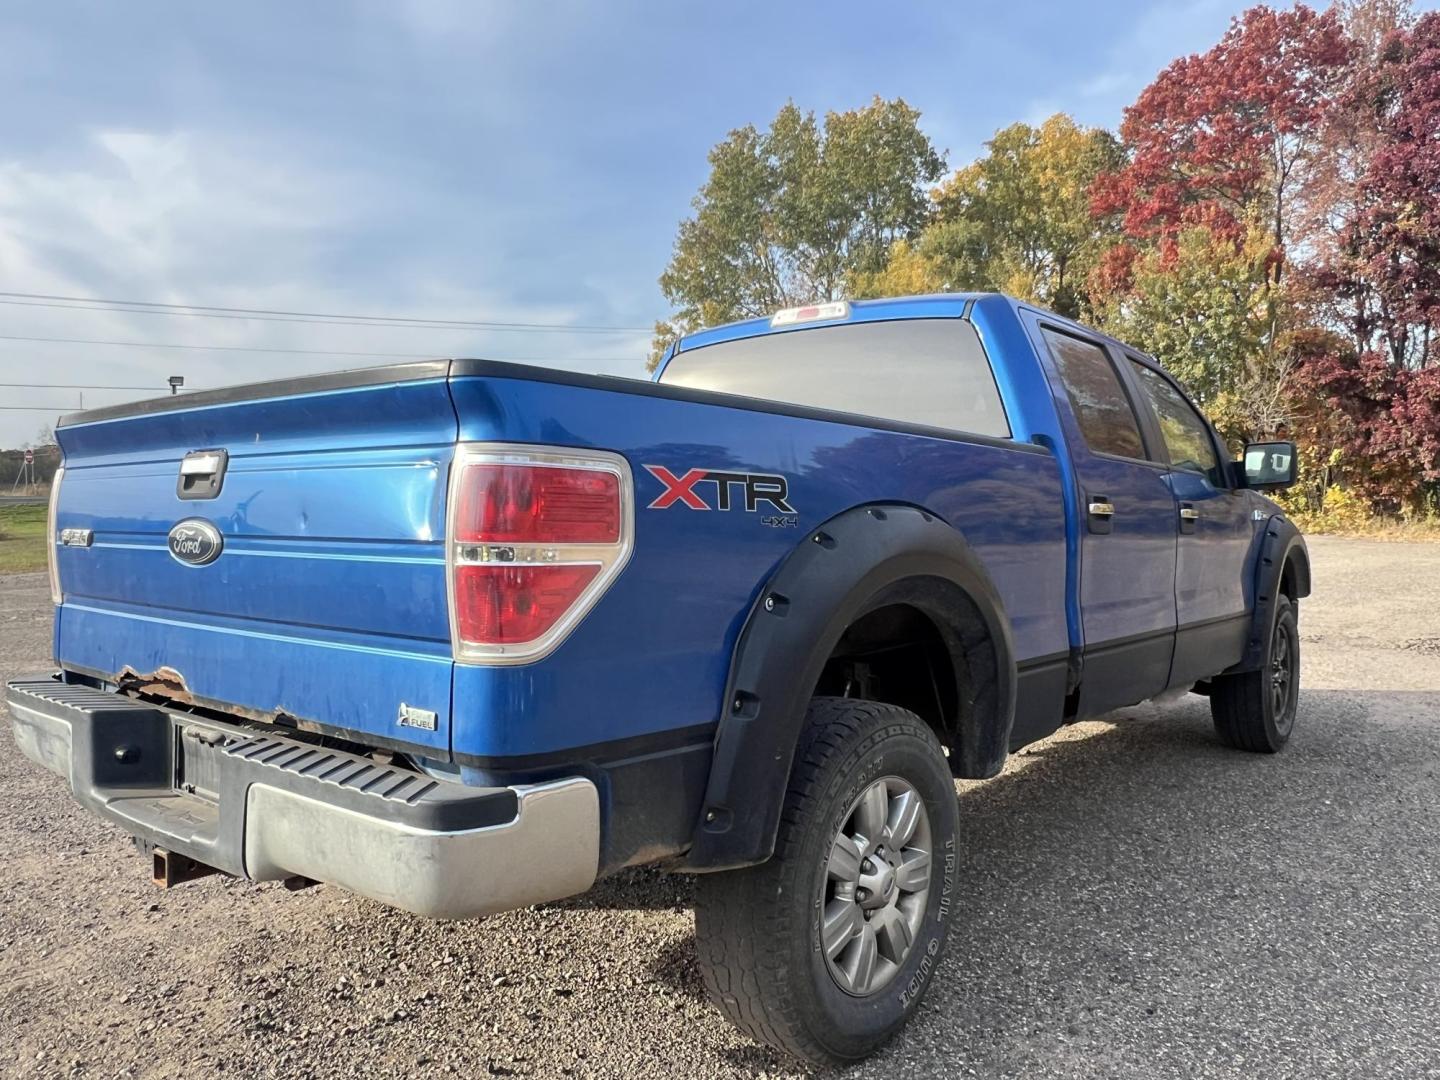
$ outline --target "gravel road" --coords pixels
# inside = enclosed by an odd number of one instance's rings
[[[1015,757],[999,779],[957,785],[967,852],[952,946],[915,1023],[855,1076],[1112,1077],[1440,1077],[1440,545],[1314,539],[1315,597],[1303,604],[1304,687],[1296,736],[1279,758],[1249,757],[1217,746],[1203,698],[1148,705],[1073,727]],[[3,736],[0,755],[0,1074],[17,1077],[358,1076],[794,1076],[793,1064],[740,1038],[706,1006],[696,972],[687,880],[642,871],[608,881],[584,898],[467,924],[432,924],[323,887],[295,894],[213,878],[161,893],[125,836],[75,807],[58,779],[27,763]],[[45,667],[49,651],[50,610],[43,575],[0,577],[0,678]]]

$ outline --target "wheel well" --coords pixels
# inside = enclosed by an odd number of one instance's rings
[[[1280,592],[1293,601],[1309,595],[1310,591],[1310,578],[1308,562],[1302,555],[1292,550],[1286,559],[1282,569],[1279,588]]]
[[[943,630],[930,615],[907,603],[895,602],[874,608],[855,620],[843,633],[826,662],[813,693],[818,696],[847,697],[896,705],[915,713],[931,727],[948,752],[957,747],[961,727],[985,701],[974,693],[970,672],[979,660],[993,665],[993,652],[977,611],[977,626]],[[952,754],[952,766],[959,767],[959,760]]]

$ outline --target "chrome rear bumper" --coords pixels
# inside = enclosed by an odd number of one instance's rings
[[[26,756],[67,779],[78,802],[144,841],[236,876],[262,881],[296,876],[327,882],[399,908],[435,918],[468,918],[573,895],[589,888],[596,878],[600,840],[599,800],[595,785],[583,776],[504,788],[472,788],[260,730],[174,712],[89,687],[36,676],[8,682],[5,692],[17,744]]]

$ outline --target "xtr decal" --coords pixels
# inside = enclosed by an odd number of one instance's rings
[[[648,509],[664,509],[680,503],[689,509],[730,511],[733,507],[732,489],[737,486],[742,490],[744,510],[754,513],[761,503],[767,503],[781,514],[796,514],[795,510],[788,501],[788,481],[783,475],[759,474],[692,468],[679,477],[663,466],[647,465],[642,466],[665,486],[665,490],[649,504]],[[700,484],[715,486],[698,490]]]

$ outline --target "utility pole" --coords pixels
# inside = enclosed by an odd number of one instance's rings
[[[11,494],[13,495],[23,487],[26,492],[30,491],[35,485],[36,480],[34,458],[34,453],[32,449],[24,449],[21,467],[12,486]]]

